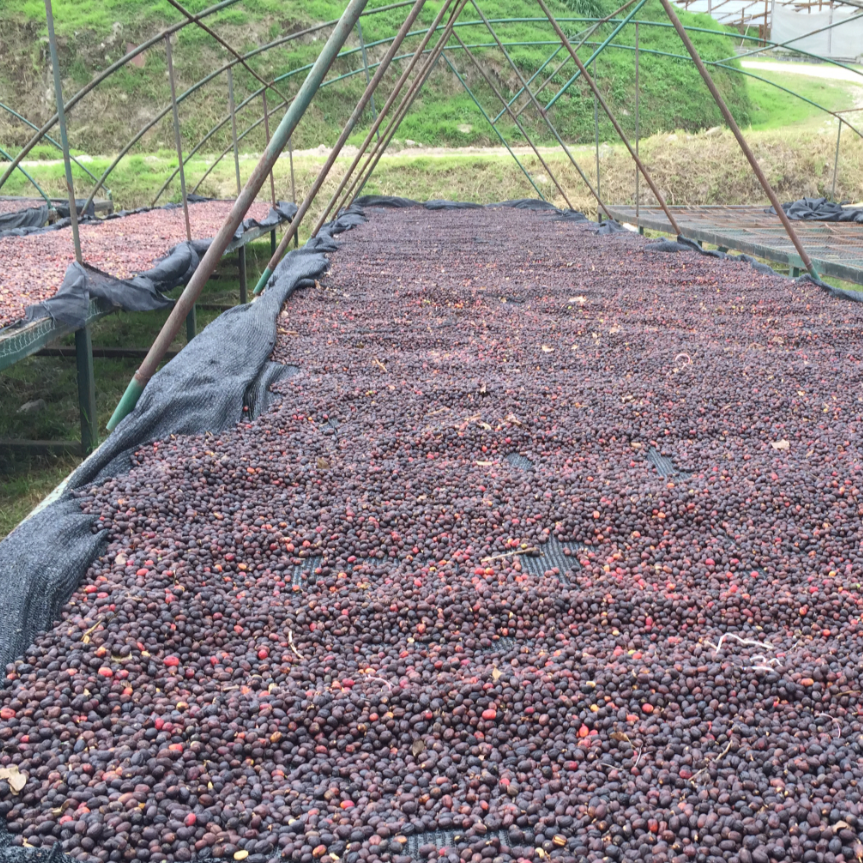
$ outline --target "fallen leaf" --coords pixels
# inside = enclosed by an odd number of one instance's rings
[[[411,752],[415,757],[425,750],[425,742],[420,739],[414,741],[411,747]]]
[[[492,677],[494,681],[495,681],[499,680],[501,676],[502,678],[502,673],[499,669],[495,668],[494,668],[492,672]]]
[[[0,768],[0,780],[6,779],[13,793],[17,795],[26,785],[27,776],[19,772],[17,765],[12,765],[5,768]]]
[[[554,351],[554,348],[544,345],[541,348],[542,352],[549,353]]]
[[[790,449],[790,443],[786,440],[781,440],[770,443],[774,450],[780,451],[784,451]]]

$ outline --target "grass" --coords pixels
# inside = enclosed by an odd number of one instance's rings
[[[815,122],[824,122],[829,116],[816,107],[767,83],[750,78],[747,83],[752,107],[752,129],[767,130],[792,127]],[[856,87],[844,81],[808,77],[799,74],[785,75],[775,72],[750,69],[753,73],[774,83],[793,90],[801,96],[814,102],[831,111],[842,111],[855,107],[855,90],[859,91],[858,98],[863,95],[863,86]]]
[[[123,0],[56,0],[55,15],[66,93],[74,92],[136,44],[179,16],[162,0],[144,4]],[[69,113],[72,144],[92,153],[112,153],[170,101],[164,53],[160,44],[145,52],[143,68],[127,66],[111,76]],[[692,131],[720,123],[719,112],[710,100],[693,97],[703,85],[690,61],[676,61],[650,52],[681,53],[682,49],[672,29],[646,25],[641,27],[642,67],[642,132],[682,128]],[[447,69],[438,69],[404,122],[401,135],[431,145],[485,145],[498,142],[456,80]],[[0,80],[0,101],[7,101],[32,118],[44,117],[45,57],[33,52],[44,32],[44,9],[37,0],[24,0],[10,9],[4,41],[7,63]],[[344,7],[344,0],[304,0],[287,5],[279,0],[246,0],[207,19],[209,24],[239,49],[251,50],[285,33],[338,17]],[[529,19],[495,25],[503,42],[521,44],[510,48],[516,65],[529,76],[554,49],[553,34],[532,0],[483,0],[482,9],[491,20],[505,17]],[[300,149],[333,143],[363,88],[364,75],[356,74],[321,91],[294,136]],[[633,129],[634,64],[632,50],[608,49],[597,63],[597,81],[630,133]],[[174,54],[179,93],[185,91],[207,71],[223,65],[225,53],[197,28],[189,27],[179,33]],[[187,149],[226,115],[226,82],[223,74],[181,104],[181,120]],[[552,116],[566,140],[591,140],[593,133],[592,98],[579,83],[562,98]],[[321,40],[304,39],[264,53],[249,62],[260,75],[276,79],[314,61]],[[695,41],[706,60],[734,55],[730,33],[707,16],[680,12],[685,22],[714,32],[693,34]],[[740,122],[748,123],[751,111],[744,80],[727,72],[717,72],[717,82]],[[614,11],[616,0],[550,0],[550,6],[563,19]],[[368,17],[363,26],[365,41],[371,44],[393,34],[404,18],[404,8]],[[506,95],[514,95],[519,82],[497,49],[478,52]],[[494,97],[458,50],[452,57],[489,111],[498,112]],[[140,152],[152,152],[172,144],[170,117],[165,117],[141,140]],[[19,147],[30,135],[23,125],[0,112],[0,141]],[[490,35],[481,24],[459,27],[460,36],[469,44],[491,45]],[[248,72],[238,67],[234,72],[238,100],[259,86]],[[332,74],[360,73],[361,66],[360,51],[336,62]],[[542,141],[550,143],[553,137],[543,122],[525,112],[525,126]],[[643,22],[665,21],[659,0],[650,0],[637,16]],[[440,6],[440,0],[428,0],[416,29],[429,24]],[[211,139],[210,150],[229,145],[228,125]],[[572,63],[554,78],[548,97],[567,81],[573,68]],[[241,114],[241,129],[259,116],[260,101]],[[629,27],[615,39],[615,45],[633,45],[635,28]],[[264,145],[262,129],[249,136],[247,147],[259,151]],[[288,94],[297,91],[302,73],[278,85]],[[571,20],[563,24],[574,37],[585,25]],[[466,24],[477,17],[470,4],[460,21]],[[197,0],[189,5],[194,12],[206,7],[211,0]],[[611,126],[602,120],[600,135],[612,138]],[[381,58],[383,48],[370,48],[372,62]],[[607,24],[593,38],[594,42],[611,32]],[[418,43],[416,36],[404,45],[406,54]],[[390,88],[396,77],[391,72],[382,89]],[[502,129],[507,136],[516,130],[505,123]],[[353,37],[347,49],[359,48]]]

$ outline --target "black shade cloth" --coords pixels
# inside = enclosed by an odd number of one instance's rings
[[[181,242],[172,248],[153,268],[130,279],[119,279],[86,264],[73,263],[67,269],[62,284],[54,296],[25,310],[24,323],[48,317],[62,324],[78,328],[85,324],[90,301],[96,299],[102,301],[104,310],[119,309],[136,312],[153,310],[172,306],[174,301],[163,295],[179,286],[187,284],[212,240],[194,240]],[[280,202],[276,208],[271,208],[264,220],[245,219],[234,234],[235,240],[240,239],[247,230],[274,227],[283,222],[292,220],[298,208],[293,203]],[[150,208],[108,215],[107,220],[122,218],[133,213],[147,212]],[[69,224],[69,219],[40,230],[54,230]],[[209,200],[192,196],[189,200],[193,203]],[[172,209],[181,205],[169,204],[164,209]]]
[[[47,223],[49,212],[47,204],[35,207],[31,206],[12,212],[0,213],[0,237],[7,235],[12,235],[12,232],[43,227]]]
[[[825,197],[817,198],[805,197],[796,201],[782,204],[782,208],[790,220],[809,221],[851,222],[863,224],[863,208],[856,208],[844,207],[839,203],[828,201]],[[776,215],[776,209],[771,207],[764,212]]]

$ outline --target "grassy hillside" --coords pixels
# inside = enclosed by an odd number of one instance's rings
[[[70,96],[129,49],[179,17],[164,0],[140,3],[130,0],[54,0],[65,93]],[[93,153],[113,153],[169,102],[164,46],[160,42],[141,57],[141,65],[123,67],[84,99],[70,114],[70,134],[76,148]],[[641,127],[644,134],[673,129],[696,130],[718,125],[720,117],[691,63],[650,52],[684,53],[671,28],[641,25]],[[0,98],[38,124],[54,112],[42,0],[24,0],[4,8],[4,27],[0,35]],[[499,142],[451,72],[441,63],[401,128],[400,136],[429,145],[484,145]],[[249,51],[316,23],[337,18],[345,0],[242,0],[207,19],[208,24],[239,49]],[[359,49],[336,63],[330,75],[358,73],[322,90],[295,135],[298,148],[333,143],[365,84]],[[526,75],[532,74],[555,48],[554,35],[532,0],[482,0],[482,9],[491,20],[505,17],[529,19],[495,26],[505,43],[548,43],[513,45],[512,56]],[[600,86],[628,131],[634,128],[634,53],[621,48],[605,50],[596,66]],[[227,53],[196,27],[186,27],[176,38],[174,55],[180,93],[227,60]],[[227,114],[227,86],[224,72],[181,104],[181,120],[187,149]],[[249,62],[261,75],[270,78],[287,75],[314,60],[325,34],[318,33],[269,49]],[[593,98],[579,81],[557,104],[551,116],[567,140],[593,140]],[[617,0],[555,0],[550,4],[573,39],[584,29],[583,16],[610,14]],[[717,59],[734,54],[732,41],[708,16],[680,13],[688,24],[715,30],[695,37],[705,59]],[[372,62],[380,59],[387,47],[373,44],[393,35],[405,15],[404,8],[365,17],[363,27]],[[751,107],[743,79],[719,70],[717,80],[740,122],[749,123]],[[497,48],[478,51],[504,93],[513,94],[519,83]],[[497,112],[495,98],[460,51],[453,51],[452,59],[489,112]],[[469,3],[460,21],[459,34],[469,45],[490,45],[491,39]],[[0,111],[0,144],[13,148],[29,138],[29,129]],[[141,140],[137,152],[152,152],[172,145],[168,116]],[[234,75],[238,102],[259,86],[249,73],[238,67]],[[553,140],[544,123],[529,109],[522,117],[541,143]],[[643,22],[665,21],[659,0],[650,0],[636,17]],[[241,131],[261,115],[259,98],[239,115]],[[543,93],[547,101],[573,72],[571,61]],[[228,125],[206,145],[209,152],[223,149],[230,142]],[[278,84],[285,94],[295,93],[305,73],[300,72]],[[243,141],[245,150],[260,150],[264,140],[259,129]],[[420,18],[427,25],[439,8],[440,0],[428,0]],[[623,46],[634,44],[634,28],[628,27],[613,43]],[[499,126],[509,141],[520,137],[510,122]],[[602,119],[599,135],[610,141],[614,136],[609,123]],[[187,7],[197,12],[208,6],[211,0],[190,0]],[[396,76],[391,72],[377,100],[380,105]],[[607,24],[590,39],[593,43],[611,33]],[[413,37],[403,50],[410,52],[419,39]],[[347,49],[359,48],[355,34]],[[555,69],[563,53],[547,69]]]

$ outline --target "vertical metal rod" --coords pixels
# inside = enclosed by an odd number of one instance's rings
[[[411,73],[421,58],[425,48],[453,0],[444,0],[431,26],[427,30],[388,98],[377,119],[368,133],[353,161],[320,217],[312,235],[316,235],[324,223],[346,186],[367,149],[377,131],[401,92]],[[380,137],[376,145],[380,147]],[[398,115],[400,108],[395,112]]]
[[[291,197],[292,203],[296,204],[296,189],[292,141],[289,137],[287,145],[289,157],[291,184]],[[299,235],[295,233],[294,240],[295,248],[298,248]],[[276,246],[274,235],[272,246],[272,254],[275,254]]]
[[[817,273],[808,255],[767,178],[762,171],[758,162],[746,141],[705,66],[697,50],[679,20],[669,0],[659,0],[672,24],[683,42],[717,104],[727,124],[737,139],[738,143],[782,223],[802,261],[811,275],[817,278]],[[541,4],[544,0],[538,0]]]
[[[639,25],[637,22],[635,25],[635,145],[636,155],[639,156],[640,124],[640,97],[639,64],[640,47],[639,36]],[[635,169],[635,195],[636,217],[639,218],[640,194],[640,176],[637,166]]]
[[[836,199],[836,186],[840,149],[840,143],[842,127],[842,122],[840,119],[837,137],[832,183],[831,199],[835,201]]]
[[[274,255],[270,259],[254,289],[255,296],[261,292],[284,254],[290,240],[296,237],[303,219],[327,177],[340,152],[368,103],[370,97],[381,81],[400,46],[427,0],[416,0],[406,18],[389,47],[385,55],[352,112],[334,146],[281,240]]]
[[[269,116],[266,92],[266,87],[262,92],[266,145],[269,145],[270,139],[269,120]],[[273,208],[277,208],[274,178],[274,170],[271,169],[269,175],[271,194],[271,200]],[[270,239],[271,253],[274,252],[277,245],[276,230],[275,227],[270,233]]]
[[[266,88],[262,92],[266,145],[270,144],[269,115],[267,101]],[[269,175],[271,194],[271,201],[273,208],[277,206],[274,179],[274,172],[271,168]]]
[[[595,132],[595,150],[596,172],[596,180],[597,194],[601,193],[601,178],[600,165],[599,142],[598,107],[596,91],[594,93],[593,100]],[[596,69],[598,58],[595,58],[593,62],[593,75],[596,80]],[[599,221],[602,222],[602,214],[598,213]]]
[[[72,173],[61,80],[53,15],[51,0],[45,0],[45,6],[49,40],[49,47],[53,71],[53,78],[58,120],[60,128],[63,152],[66,182],[70,208],[70,218],[75,255],[78,263],[83,263],[78,226],[78,217],[73,178]]]
[[[484,117],[489,123],[501,142],[506,148],[541,199],[546,200],[542,192],[536,184],[531,176],[513,152],[493,121],[487,113],[451,61],[445,51],[441,53],[444,59]],[[502,113],[507,109],[503,109]]]
[[[552,123],[547,113],[537,100],[535,95],[527,86],[520,71],[496,33],[490,22],[477,4],[476,0],[472,0],[473,5],[496,44],[515,73],[523,87],[527,92],[533,105],[579,174],[596,200],[600,208],[607,213],[607,210],[598,193],[593,187]],[[456,35],[457,40],[474,62],[478,69],[482,70],[460,38]],[[517,114],[513,114],[512,110],[507,107],[507,111],[518,125]],[[561,193],[567,202],[567,206],[571,207],[562,189]],[[556,186],[560,188],[554,176],[550,174]],[[486,76],[493,90],[494,86]],[[630,14],[635,14],[638,7]],[[641,0],[640,5],[647,1]]]
[[[98,428],[96,410],[94,369],[91,338],[89,327],[85,326],[75,332],[76,363],[82,452],[86,455],[93,451],[98,445]]]
[[[257,166],[207,250],[189,282],[174,306],[166,322],[126,390],[108,424],[110,431],[132,411],[186,317],[228,246],[235,232],[263,185],[279,154],[307,109],[338,53],[369,0],[351,0],[321,51],[295,98],[287,110]]]
[[[187,240],[191,242],[192,238],[189,215],[181,135],[176,97],[176,91],[170,34],[166,34],[165,39],[166,57],[170,84],[175,144],[179,165],[179,174]]]
[[[830,4],[829,17],[828,25],[831,27],[828,31],[827,55],[829,58],[832,54],[832,40],[833,30],[832,30],[834,7],[832,0],[831,0]]]
[[[246,251],[245,246],[240,246],[238,250],[238,264],[240,288],[240,304],[246,304],[248,301],[247,280],[246,257]]]
[[[358,21],[356,25],[361,48],[362,59],[364,65],[366,81],[368,86],[370,82],[370,74],[369,70],[366,46],[363,37],[361,21]],[[372,112],[373,122],[377,119],[377,113],[373,93],[370,99],[370,107]],[[380,137],[378,131],[378,139]]]
[[[572,206],[564,190],[528,134],[521,122],[507,104],[507,100],[498,89],[491,78],[457,33],[453,33],[454,37],[486,82],[500,102],[504,105],[507,112],[514,121],[518,129],[529,145],[563,198],[568,208],[572,210]]]
[[[227,71],[228,78],[229,100],[229,105],[231,117],[232,135],[233,149],[237,189],[238,196],[242,188],[240,173],[237,134],[234,95],[232,67],[229,67]]]
[[[191,341],[196,335],[196,306],[193,305],[186,316],[185,321],[187,343]]]
[[[578,67],[582,75],[596,96],[601,106],[611,122],[618,136],[624,143],[664,212],[676,234],[680,236],[680,229],[673,215],[665,202],[664,198],[645,167],[630,144],[623,130],[598,90],[594,81],[587,71],[583,63],[573,49],[571,44],[555,18],[543,0],[536,1],[550,22],[558,37],[565,46]]]

